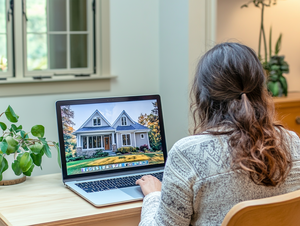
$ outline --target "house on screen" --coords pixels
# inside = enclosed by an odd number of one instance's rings
[[[148,133],[150,130],[149,128],[140,124],[136,122],[123,110],[112,125],[97,109],[83,124],[80,128],[72,133],[76,136],[77,144],[77,155],[79,156],[83,154],[92,155],[97,150],[101,149],[113,155],[116,150],[121,147],[131,146],[134,147],[139,147],[146,144],[150,147]]]

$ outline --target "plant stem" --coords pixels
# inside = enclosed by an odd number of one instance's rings
[[[267,46],[265,34],[263,22],[264,16],[263,18],[264,14],[264,3],[262,3],[262,7],[261,20],[261,28],[263,36],[264,41],[265,57],[265,64],[267,61]]]

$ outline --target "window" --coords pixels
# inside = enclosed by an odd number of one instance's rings
[[[3,78],[12,77],[13,64],[12,55],[12,42],[13,38],[12,33],[12,24],[13,18],[11,12],[9,1],[4,0],[0,0],[0,44],[1,42],[0,49],[0,78]]]
[[[85,0],[0,0],[0,85],[8,83],[16,84],[20,83],[27,84],[25,87],[31,87],[19,92],[26,92],[26,94],[57,93],[63,92],[54,88],[56,83],[49,83],[49,81],[58,82],[68,84],[68,88],[64,92],[100,90],[107,90],[108,80],[115,76],[110,76],[109,21],[109,1]],[[105,85],[96,88],[95,79],[101,79]],[[46,82],[42,89],[34,89],[42,82]],[[87,83],[92,85],[79,86],[83,79]],[[12,87],[10,93],[14,95],[14,90]],[[73,81],[79,81],[76,85]]]
[[[94,54],[92,46],[93,42],[93,22],[92,24],[94,13],[91,0],[26,0],[26,10],[25,31],[24,35],[25,39],[25,54],[24,58],[25,72],[26,76],[41,75],[41,70],[44,74],[48,74],[53,76],[63,74],[89,74],[93,73]]]
[[[82,136],[82,148],[84,149],[101,148],[102,146],[102,136]],[[87,144],[87,139],[89,142],[88,146]]]
[[[88,137],[84,136],[82,138],[82,147],[83,149],[87,149],[87,138]]]
[[[122,126],[126,126],[127,124],[127,118],[124,116],[122,116],[121,120]]]
[[[101,119],[98,117],[97,117],[93,119],[93,125],[96,126],[101,125]]]
[[[122,134],[122,140],[123,146],[126,146],[131,145],[130,134]]]
[[[140,134],[140,138],[143,139],[145,138],[145,135],[144,134]]]

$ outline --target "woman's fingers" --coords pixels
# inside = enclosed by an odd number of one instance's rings
[[[140,185],[143,193],[145,196],[150,193],[156,191],[161,191],[161,183],[158,179],[154,177],[149,175],[146,175],[136,181],[136,184]]]

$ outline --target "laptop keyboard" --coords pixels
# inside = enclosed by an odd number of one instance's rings
[[[76,185],[88,193],[109,190],[113,189],[129,187],[136,186],[135,182],[143,176],[146,175],[151,175],[157,178],[161,181],[162,181],[163,176],[163,172],[159,172],[159,173],[146,174],[130,176],[119,178],[115,178],[103,180],[93,181],[78,183],[74,184]]]

